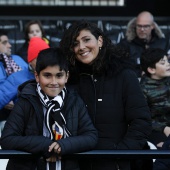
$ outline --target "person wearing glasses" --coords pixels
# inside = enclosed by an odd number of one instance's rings
[[[142,12],[138,14],[138,16],[129,21],[127,25],[126,36],[124,39],[122,39],[118,45],[122,46],[128,50],[129,50],[131,57],[132,63],[134,64],[134,68],[136,72],[139,79],[140,79],[142,72],[140,65],[140,57],[142,52],[146,50],[145,49],[152,47],[153,48],[160,48],[168,52],[169,48],[169,41],[165,36],[163,32],[155,21],[153,16],[150,12],[146,11],[142,11]]]

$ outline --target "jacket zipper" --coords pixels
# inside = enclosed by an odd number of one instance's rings
[[[92,82],[94,89],[94,117],[93,115],[94,125],[95,123],[96,108],[97,106],[96,105],[96,96],[97,98],[96,93],[96,89],[95,80],[93,75],[91,75]]]

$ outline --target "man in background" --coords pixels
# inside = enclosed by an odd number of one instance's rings
[[[11,54],[11,45],[9,42],[7,34],[3,31],[0,30],[0,134],[1,136],[1,131],[12,108],[13,108],[14,104],[17,99],[18,86],[28,80],[33,79],[35,78],[33,73],[36,63],[36,59],[38,55],[39,51],[50,47],[40,38],[36,37],[31,39],[28,50],[28,58],[29,64],[26,63],[20,56],[14,55]]]
[[[13,91],[13,89],[17,88],[17,85],[19,84],[15,83],[19,80],[22,80],[24,77],[19,77],[16,73],[28,69],[28,64],[19,56],[11,54],[11,45],[8,38],[7,33],[6,31],[1,29],[0,32],[0,85],[2,92],[4,95],[0,95],[0,128],[3,127],[4,121],[8,116],[13,106],[13,101],[14,103],[15,98],[11,98]],[[9,78],[12,74],[13,76],[10,78]],[[14,74],[16,74],[16,76],[14,76]],[[0,134],[1,136],[1,132],[0,130]],[[9,82],[8,77],[10,80]]]
[[[128,50],[130,54],[130,59],[132,62],[134,66],[135,71],[139,79],[141,77],[142,71],[140,65],[140,57],[142,52],[146,50],[145,49],[152,47],[153,48],[160,48],[168,52],[169,48],[169,41],[165,36],[161,29],[159,28],[158,24],[154,21],[154,17],[153,16],[150,12],[146,11],[142,11],[142,12],[138,14],[138,16],[129,21],[128,25],[127,23],[126,38],[122,39],[118,45],[122,46]]]

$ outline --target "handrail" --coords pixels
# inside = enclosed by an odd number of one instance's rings
[[[151,159],[164,158],[162,159],[168,158],[169,160],[170,156],[170,150],[158,150],[154,149],[156,150],[94,150],[80,153],[76,153],[68,155],[63,156],[66,158],[72,157],[70,158],[84,159],[84,158],[88,159],[104,158],[111,159],[115,158],[116,159]],[[37,156],[37,155],[25,152],[13,150],[6,150],[0,149],[0,159],[20,158],[27,158],[25,157],[29,158],[32,157]]]

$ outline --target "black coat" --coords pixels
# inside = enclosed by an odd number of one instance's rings
[[[158,24],[155,22],[153,23],[154,27],[151,34],[152,37],[150,41],[148,42],[147,42],[144,40],[138,38],[136,31],[136,17],[134,17],[128,22],[126,32],[126,37],[120,41],[121,42],[117,44],[119,45],[126,48],[129,51],[132,63],[134,64],[134,67],[139,78],[140,76],[141,78],[141,71],[142,73],[140,66],[140,57],[142,52],[147,48],[160,48],[168,52],[168,51],[170,47],[169,39],[166,37],[165,36]]]
[[[123,39],[118,45],[123,47],[127,49],[129,51],[130,55],[130,59],[133,64],[138,77],[141,77],[142,69],[141,71],[140,63],[140,59],[141,55],[145,50],[147,45],[147,48],[160,48],[166,51],[170,50],[169,49],[169,40],[164,38],[160,38],[155,35],[149,43],[147,43],[137,38],[134,39],[130,42],[126,40],[128,39]]]
[[[118,74],[112,77],[98,76],[92,75],[85,73],[81,73],[79,82],[77,85],[77,87],[81,96],[84,100],[87,106],[90,115],[98,131],[99,139],[98,143],[95,149],[102,150],[127,149],[142,149],[146,143],[148,137],[151,132],[151,117],[149,109],[140,87],[137,77],[133,71],[129,70],[123,70]],[[118,168],[119,166],[121,170],[129,170],[130,168],[128,165],[128,160],[124,161],[120,160],[115,161],[107,159],[107,160],[102,159],[98,161],[93,160],[87,162],[83,166],[83,170],[113,170]],[[84,168],[85,166],[89,165],[89,167]]]
[[[43,108],[36,93],[36,82],[27,83],[27,82],[20,87],[20,91],[21,89],[19,100],[15,105],[11,113],[9,118],[6,123],[2,134],[1,141],[1,145],[2,149],[17,150],[25,151],[31,153],[38,154],[37,158],[31,160],[27,160],[23,158],[22,160],[9,160],[8,169],[15,170],[34,170],[38,163],[40,157],[47,158],[50,156],[48,149],[52,142],[49,138],[43,136],[43,121],[44,117]],[[68,94],[62,112],[64,115],[67,123],[67,127],[73,136],[65,139],[61,139],[57,141],[61,147],[61,155],[71,154],[77,152],[86,151],[94,148],[97,142],[97,132],[93,125],[86,108],[82,100],[75,91],[68,90]],[[62,159],[62,170],[78,170],[79,168],[76,160],[74,161]]]

